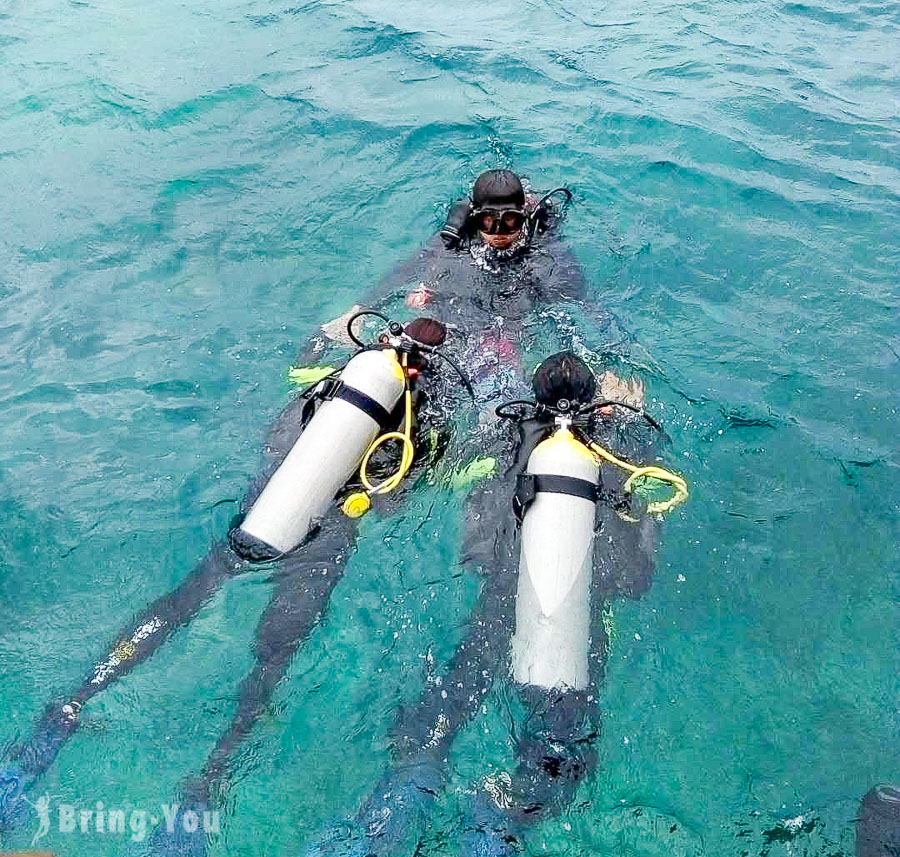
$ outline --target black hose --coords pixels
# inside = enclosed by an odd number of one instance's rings
[[[527,245],[532,243],[541,219],[541,212],[545,210],[545,203],[558,193],[564,193],[566,196],[565,205],[572,201],[573,196],[570,190],[564,186],[560,186],[544,194],[534,208],[528,219],[529,225],[527,237]]]
[[[474,391],[474,390],[469,380],[465,374],[455,361],[447,355],[436,349],[429,349],[429,353],[445,361],[453,368],[460,378],[473,401],[477,400]]]
[[[592,403],[574,411],[565,413],[546,405],[542,406],[551,413],[576,419],[591,414],[602,408],[611,406],[624,408],[639,415],[657,431],[666,436],[666,432],[658,422],[641,408],[624,402],[607,400]],[[515,406],[525,406],[533,408],[539,407],[536,402],[528,400],[514,400],[502,403],[495,408],[495,413],[498,417],[506,419],[518,419],[522,416],[516,412],[509,412],[509,409]]]
[[[578,410],[577,415],[580,416],[587,415],[607,406],[621,407],[631,411],[641,416],[656,430],[664,434],[666,434],[659,423],[641,408],[627,403],[616,401],[602,401],[592,403],[585,407]]]
[[[517,413],[508,413],[507,410],[514,406],[526,406],[534,408],[538,407],[536,402],[528,400],[514,400],[502,403],[495,408],[495,415],[504,419],[519,419],[521,415]]]
[[[358,319],[365,316],[374,316],[379,318],[389,325],[391,320],[383,314],[377,311],[369,309],[364,309],[353,314],[347,323],[347,329],[348,335],[353,342],[362,349],[367,347],[354,333],[352,327],[353,323]]]
[[[573,194],[569,189],[563,186],[559,187],[555,188],[545,194],[538,203],[536,207],[536,210],[541,208],[549,199],[558,193],[563,192],[566,196],[565,204],[572,202]]]
[[[472,385],[463,371],[453,359],[435,348],[416,343],[419,350],[432,354],[447,362],[459,376],[469,394],[474,401],[476,397]],[[352,341],[360,348],[364,350],[373,347],[362,342],[355,334],[352,328],[353,323],[359,318],[367,316],[375,316],[391,326],[392,322],[387,316],[375,310],[365,309],[353,314],[347,322],[347,332]],[[400,333],[400,325],[395,325],[396,330],[391,329],[393,333]]]

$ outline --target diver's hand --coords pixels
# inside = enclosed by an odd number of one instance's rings
[[[634,407],[643,408],[645,400],[645,390],[643,382],[638,378],[624,379],[608,369],[598,377],[598,397],[604,400],[624,403]],[[605,413],[604,409],[600,409],[601,413]]]
[[[405,301],[406,305],[412,308],[419,309],[423,308],[429,304],[433,299],[435,295],[434,291],[426,287],[423,283],[407,295]]]
[[[347,325],[351,317],[364,308],[356,303],[351,309],[331,321],[326,323],[321,326],[321,330],[327,338],[337,343],[350,346],[355,345],[349,335],[347,329]]]

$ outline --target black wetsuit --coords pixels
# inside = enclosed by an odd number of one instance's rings
[[[873,788],[865,795],[860,804],[855,849],[855,857],[898,857],[900,853],[900,786],[882,785]]]

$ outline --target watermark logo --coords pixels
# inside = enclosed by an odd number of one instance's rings
[[[32,849],[55,828],[59,833],[87,836],[106,836],[128,838],[135,842],[143,842],[151,832],[158,827],[170,835],[178,833],[215,835],[220,832],[220,818],[218,810],[205,810],[185,808],[180,804],[160,804],[152,810],[133,806],[121,807],[106,807],[102,801],[97,801],[89,808],[67,803],[59,803],[53,806],[53,798],[46,793],[33,802],[25,798],[38,817],[38,828],[32,839],[31,845]]]
[[[51,825],[51,814],[50,810],[51,798],[49,794],[45,793],[34,802],[31,802],[28,798],[23,795],[23,799],[34,809],[38,816],[39,820],[39,826],[37,831],[32,839],[31,846],[32,848],[49,833]]]

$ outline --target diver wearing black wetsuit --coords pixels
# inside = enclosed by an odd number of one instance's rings
[[[550,423],[546,413],[520,421],[518,433],[503,424],[497,430],[505,435],[508,466],[500,477],[475,487],[468,504],[466,538],[461,562],[483,571],[482,591],[467,624],[467,632],[440,679],[426,688],[418,702],[402,709],[392,732],[394,764],[382,777],[351,825],[338,825],[307,850],[307,857],[379,857],[413,852],[432,802],[443,783],[451,744],[464,725],[479,712],[496,678],[509,675],[510,640],[515,629],[519,533],[513,506],[516,483],[537,443],[546,436]],[[653,571],[654,523],[623,495],[621,470],[602,468],[594,547],[589,685],[582,690],[548,689],[528,684],[514,684],[529,716],[516,739],[517,769],[502,782],[496,779],[479,789],[471,807],[464,854],[502,857],[516,853],[516,838],[525,829],[566,808],[583,778],[594,769],[601,724],[600,691],[604,680],[609,640],[602,619],[603,607],[614,597],[639,598],[649,588]],[[587,431],[593,439],[638,460],[653,461],[654,435],[641,418],[615,407],[615,412],[593,419]],[[585,364],[572,354],[558,354],[543,363],[534,378],[546,401],[577,397],[590,401],[595,385]]]
[[[519,346],[525,331],[524,322],[543,306],[584,297],[584,280],[571,254],[560,242],[547,221],[517,220],[509,211],[528,213],[524,191],[517,177],[506,171],[489,171],[476,182],[470,207],[478,217],[461,246],[446,248],[433,240],[418,256],[384,281],[380,306],[390,306],[399,296],[428,291],[427,312],[445,323],[449,332],[446,349],[471,375],[485,419],[478,425],[474,446],[482,454],[488,449],[501,461],[512,444],[489,415],[494,403],[521,395],[523,381]],[[268,704],[295,651],[325,611],[330,593],[341,575],[355,538],[357,523],[339,514],[327,515],[318,534],[300,549],[280,559],[273,577],[276,589],[256,631],[254,668],[241,684],[238,706],[228,730],[221,736],[201,775],[188,784],[186,798],[205,803],[214,787],[227,781],[234,752]],[[7,753],[8,764],[0,768],[0,828],[24,809],[22,796],[50,765],[69,736],[76,730],[82,705],[147,659],[180,627],[189,621],[228,577],[246,570],[249,565],[224,542],[218,543],[177,588],[151,604],[123,629],[109,653],[63,701],[50,704],[30,737]],[[304,402],[295,400],[282,412],[266,444],[264,474],[249,490],[242,509],[248,509],[299,436]],[[434,382],[445,387],[447,395],[432,395],[429,402],[454,402],[459,386],[439,377]],[[493,481],[482,488],[475,502],[492,507]],[[324,341],[319,338],[310,352],[325,357]],[[427,403],[420,420],[440,419],[439,411],[429,415]]]

